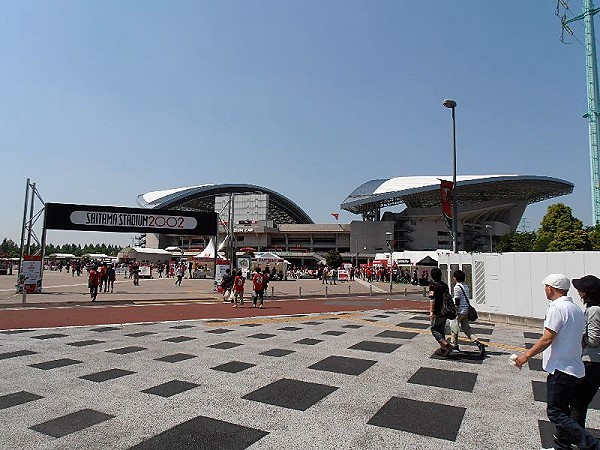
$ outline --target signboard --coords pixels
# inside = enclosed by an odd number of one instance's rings
[[[45,229],[52,229],[90,231],[152,233],[159,233],[183,235],[217,235],[217,213],[213,212],[186,211],[120,207],[111,206],[46,203],[45,210]]]
[[[139,277],[147,278],[151,278],[152,276],[151,271],[151,267],[147,265],[141,265],[139,268]]]
[[[24,286],[27,293],[41,293],[42,288],[41,269],[42,260],[40,256],[26,256],[23,257],[22,266],[20,273],[25,279]]]
[[[347,270],[343,269],[338,269],[338,281],[349,281],[349,274]]]
[[[411,265],[411,260],[409,259],[396,259],[393,261],[397,264],[402,265]]]

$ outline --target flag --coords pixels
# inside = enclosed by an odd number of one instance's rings
[[[334,220],[339,220],[339,213],[331,213],[331,215],[336,219]]]
[[[448,228],[451,229],[452,219],[452,209],[453,193],[454,185],[452,182],[444,180],[440,180],[441,182],[440,188],[441,202],[441,206],[442,212],[447,224]]]

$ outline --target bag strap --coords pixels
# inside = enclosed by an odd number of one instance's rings
[[[469,306],[470,306],[470,300],[466,294],[466,293],[463,288],[462,285],[458,284],[460,285],[458,285],[461,290],[463,293],[464,297],[466,300]]]

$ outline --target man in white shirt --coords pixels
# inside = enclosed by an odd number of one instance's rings
[[[550,274],[543,281],[546,296],[551,302],[546,313],[543,336],[526,352],[516,357],[515,364],[520,368],[528,359],[543,351],[543,368],[547,373],[547,416],[556,427],[556,434],[554,440],[556,450],[570,450],[572,442],[581,450],[600,450],[600,445],[596,439],[570,417],[570,405],[573,399],[577,381],[585,375],[585,369],[581,358],[582,346],[582,338],[585,326],[585,318],[581,309],[566,295],[570,287],[570,281],[564,274]]]

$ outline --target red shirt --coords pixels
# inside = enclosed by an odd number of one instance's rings
[[[236,276],[234,280],[234,292],[240,293],[238,292],[244,292],[244,288],[245,278],[242,276]]]
[[[261,273],[255,273],[252,280],[253,282],[253,287],[254,291],[262,291],[264,288],[263,281],[263,277]]]
[[[96,271],[92,269],[89,273],[88,283],[93,286],[98,286],[98,281],[99,277],[97,272]]]

